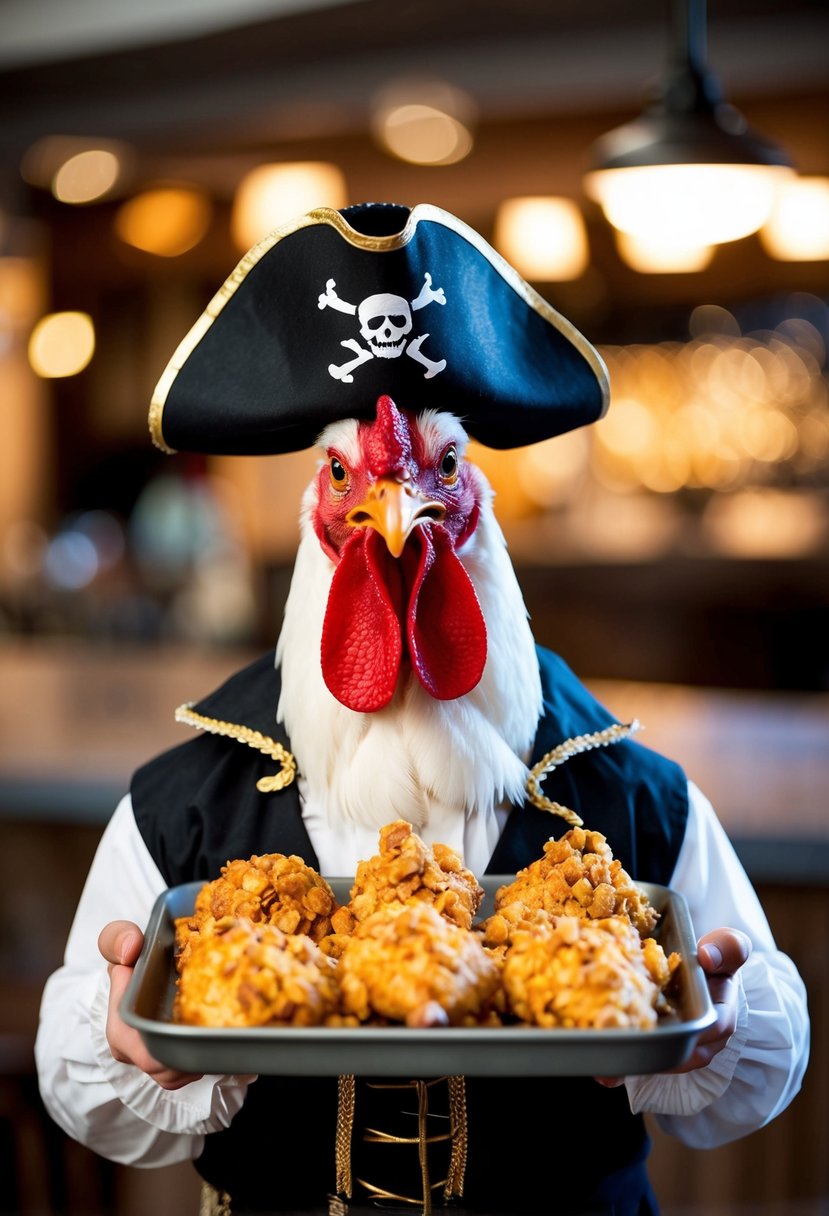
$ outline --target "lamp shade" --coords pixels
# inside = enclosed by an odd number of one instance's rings
[[[600,203],[609,221],[621,231],[646,237],[658,229],[667,240],[673,232],[681,243],[714,244],[737,239],[759,229],[771,213],[779,184],[793,174],[789,154],[751,127],[740,111],[723,99],[719,83],[704,64],[705,7],[701,0],[677,0],[674,26],[676,43],[671,62],[656,92],[639,117],[599,137],[590,150],[584,184],[588,195]]]
[[[694,74],[681,72],[673,78],[660,99],[648,106],[639,117],[605,134],[592,146],[589,172],[661,165],[684,164],[750,165],[771,168],[791,168],[791,160],[781,148],[751,127],[738,109],[712,95],[712,81],[694,79]]]

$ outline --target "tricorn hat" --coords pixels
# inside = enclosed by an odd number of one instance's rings
[[[150,435],[162,450],[232,455],[285,453],[311,447],[327,424],[348,417],[374,419],[377,397],[387,393],[405,410],[439,409],[452,412],[479,443],[501,450],[530,444],[595,421],[606,411],[609,393],[605,366],[592,345],[469,226],[437,206],[369,203],[338,210],[319,208],[276,230],[247,253],[177,349],[156,387],[150,410]]]

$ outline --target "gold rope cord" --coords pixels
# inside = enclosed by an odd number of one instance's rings
[[[444,1198],[449,1199],[462,1196],[463,1192],[467,1154],[468,1133],[465,1077],[461,1075],[448,1077],[452,1145],[448,1175],[444,1191]]]
[[[583,820],[572,810],[545,797],[540,788],[541,781],[555,769],[568,760],[578,754],[617,743],[640,729],[640,723],[635,719],[628,724],[616,723],[600,731],[567,739],[548,752],[531,770],[526,785],[529,801],[537,808],[561,817],[572,827],[583,826]]]
[[[199,713],[192,708],[194,702],[186,702],[175,710],[175,720],[213,734],[231,738],[255,749],[268,756],[279,763],[281,767],[280,772],[273,775],[260,778],[256,784],[256,788],[263,793],[275,792],[288,786],[294,781],[296,774],[296,763],[292,754],[284,748],[281,743],[249,727],[211,718]]]
[[[431,1216],[432,1207],[431,1202],[431,1190],[429,1170],[427,1125],[428,1111],[428,1089],[426,1083],[422,1080],[417,1080],[416,1085],[418,1100],[418,1153],[421,1175],[421,1182],[423,1198],[423,1216]]]
[[[355,1180],[376,1200],[389,1200],[419,1208],[420,1216],[432,1216],[432,1193],[443,1187],[445,1197],[462,1193],[464,1168],[466,1159],[466,1120],[464,1077],[439,1077],[428,1081],[416,1080],[405,1082],[367,1082],[372,1088],[413,1090],[417,1096],[417,1135],[409,1137],[399,1136],[381,1129],[366,1126],[362,1136],[366,1142],[417,1146],[421,1177],[422,1196],[413,1197],[393,1192],[360,1178]],[[345,1178],[351,1183],[350,1148],[354,1118],[353,1091],[348,1096],[341,1090],[338,1112],[336,1145],[338,1192],[344,1193]],[[450,1102],[449,1132],[428,1135],[428,1094],[431,1086],[447,1082]],[[434,1182],[430,1179],[428,1149],[430,1144],[448,1140],[452,1142],[450,1166],[447,1177]]]
[[[335,1149],[336,1193],[351,1198],[353,1186],[351,1166],[351,1150],[355,1105],[355,1075],[347,1074],[338,1077],[338,1104]]]

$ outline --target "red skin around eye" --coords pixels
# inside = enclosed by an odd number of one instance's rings
[[[312,518],[316,536],[335,567],[324,623],[321,652],[324,678],[332,694],[355,712],[373,712],[391,701],[402,668],[412,667],[425,689],[437,699],[453,699],[468,692],[479,682],[486,659],[486,628],[473,585],[456,552],[476,529],[480,513],[476,481],[470,467],[462,462],[453,474],[450,460],[445,461],[448,445],[431,454],[413,416],[400,412],[389,398],[380,398],[376,423],[361,423],[358,428],[359,460],[348,462],[342,452],[329,448],[329,463],[317,473],[318,505]],[[399,557],[393,557],[375,526],[357,527],[347,522],[348,514],[366,502],[371,487],[380,478],[392,478],[444,510],[440,520],[427,516],[412,527]],[[332,476],[332,459],[340,462],[345,476]]]

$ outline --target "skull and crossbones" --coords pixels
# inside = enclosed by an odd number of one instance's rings
[[[327,280],[325,292],[319,295],[318,308],[330,307],[350,315],[356,315],[360,325],[359,333],[368,345],[364,346],[355,338],[344,339],[340,345],[354,352],[355,358],[342,365],[330,364],[328,370],[331,376],[345,383],[353,383],[352,370],[374,358],[394,359],[405,353],[425,367],[424,378],[430,379],[446,368],[446,360],[434,361],[422,353],[421,346],[430,334],[426,333],[409,339],[413,326],[412,313],[433,302],[444,305],[446,300],[443,288],[433,290],[431,273],[426,272],[424,285],[416,298],[409,303],[403,296],[384,292],[368,296],[358,306],[342,300],[335,292],[336,281],[332,278]]]

